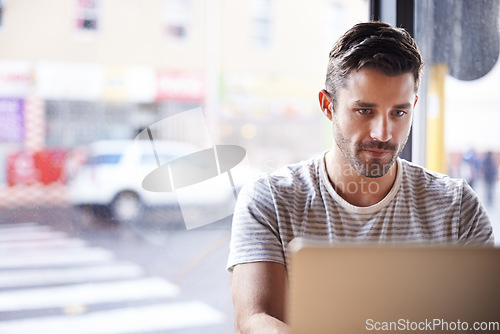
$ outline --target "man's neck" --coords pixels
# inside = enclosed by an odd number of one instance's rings
[[[384,176],[377,178],[369,178],[361,175],[346,161],[344,156],[338,149],[334,148],[325,154],[325,161],[328,177],[335,191],[345,200],[349,203],[356,206],[365,207],[373,205],[381,201],[390,191],[396,179],[397,171],[397,163],[393,164]]]

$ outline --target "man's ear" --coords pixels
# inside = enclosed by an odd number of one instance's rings
[[[321,109],[325,116],[330,120],[332,120],[333,104],[332,100],[330,96],[327,91],[323,89],[319,93],[319,101]]]

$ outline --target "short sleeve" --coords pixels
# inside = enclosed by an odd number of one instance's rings
[[[486,244],[493,245],[494,241],[493,229],[486,211],[482,203],[469,185],[463,180],[463,188],[461,205],[460,210],[460,219],[459,242],[466,244]]]
[[[285,258],[282,244],[279,232],[274,200],[267,177],[261,177],[260,179],[243,187],[239,194],[233,217],[229,256],[227,268],[230,272],[236,264],[265,261],[276,262],[285,264]]]

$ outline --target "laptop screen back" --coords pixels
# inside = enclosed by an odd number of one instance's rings
[[[500,249],[492,248],[448,247],[424,247],[338,246],[302,243],[293,247],[289,271],[290,293],[287,318],[293,333],[340,333],[344,334],[377,333],[472,333],[474,328],[480,328],[476,333],[500,332]]]

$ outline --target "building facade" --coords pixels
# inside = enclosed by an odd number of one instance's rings
[[[265,169],[312,154],[329,145],[329,130],[316,105],[317,91],[322,90],[329,48],[342,32],[355,22],[366,20],[368,1],[330,0],[303,1],[265,0],[232,1],[228,0],[17,0],[2,2],[0,36],[0,111],[2,117],[0,151],[3,163],[1,174],[6,175],[9,156],[18,151],[37,152],[49,149],[69,150],[99,139],[133,138],[141,130],[151,124],[171,115],[198,107],[202,108],[214,142],[238,144],[246,148],[249,158]],[[167,139],[193,141],[196,131],[189,131],[189,124],[178,124],[158,135]]]

